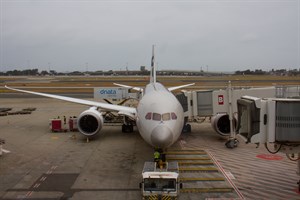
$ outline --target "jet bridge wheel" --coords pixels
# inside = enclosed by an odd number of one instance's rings
[[[225,143],[225,146],[228,148],[232,148],[230,149],[237,147],[239,142],[236,138],[233,138],[229,140]]]
[[[124,124],[122,126],[122,132],[126,133],[130,133],[133,132],[133,125],[131,124],[128,125]]]

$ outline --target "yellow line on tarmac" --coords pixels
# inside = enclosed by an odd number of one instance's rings
[[[218,171],[218,169],[213,167],[198,168],[181,168],[180,166],[179,170],[182,171]]]
[[[184,157],[184,158],[175,157],[171,157],[169,158],[168,156],[167,160],[212,160],[208,157],[204,157],[194,158],[196,157],[192,158],[188,158]]]
[[[181,183],[182,182],[197,181],[224,181],[225,179],[221,177],[217,177],[213,178],[180,178]]]
[[[178,151],[178,152],[173,151],[171,152],[165,152],[166,155],[207,155],[207,153],[205,152],[201,152],[197,151],[191,152],[181,151],[183,152]]]
[[[203,161],[205,162],[178,162],[178,165],[212,165],[215,163],[211,162]]]
[[[184,188],[180,190],[180,192],[185,193],[202,193],[217,192],[215,193],[222,192],[232,192],[233,190],[233,188]]]
[[[205,152],[205,150],[201,149],[169,149],[169,151],[178,151],[178,152],[182,151],[186,151],[193,152],[198,151]]]

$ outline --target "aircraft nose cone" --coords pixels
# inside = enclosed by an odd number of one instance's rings
[[[162,126],[158,126],[152,131],[151,136],[151,141],[153,145],[153,146],[157,147],[162,148],[169,146],[172,142],[173,140],[173,136],[171,131],[168,127]]]

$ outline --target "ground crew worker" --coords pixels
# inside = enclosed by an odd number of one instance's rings
[[[160,154],[158,150],[157,149],[154,153],[154,161],[158,163],[158,162],[160,159]]]

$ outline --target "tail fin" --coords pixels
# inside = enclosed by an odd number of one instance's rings
[[[154,51],[154,47],[155,47],[153,44],[152,49],[152,53],[151,66],[150,79],[150,83],[156,83],[156,69],[155,62]]]

